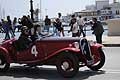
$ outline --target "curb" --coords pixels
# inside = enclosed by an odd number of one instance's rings
[[[106,47],[120,47],[120,44],[102,44]]]

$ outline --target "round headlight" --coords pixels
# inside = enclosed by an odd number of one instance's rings
[[[90,46],[93,46],[96,42],[92,40],[89,41]]]
[[[73,43],[75,48],[79,49],[79,43],[77,42],[75,42]]]

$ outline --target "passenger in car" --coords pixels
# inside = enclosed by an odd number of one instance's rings
[[[27,27],[25,26],[23,26],[21,30],[21,34],[19,38],[16,43],[17,45],[17,51],[25,50],[25,49],[29,48],[31,43],[32,43],[32,41],[29,36],[29,31]]]

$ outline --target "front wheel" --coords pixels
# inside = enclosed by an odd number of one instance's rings
[[[78,58],[74,55],[70,53],[66,52],[64,52],[64,53],[60,55],[57,61],[57,62],[56,66],[59,73],[63,76],[67,78],[75,76],[79,69],[79,63]]]
[[[2,55],[0,55],[0,72],[4,72],[8,70],[10,66],[10,64],[6,62],[8,61],[5,60],[5,57]]]
[[[99,58],[98,56],[99,60],[99,62],[98,60],[95,64],[87,66],[89,68],[92,70],[96,71],[103,67],[103,66],[105,62],[105,55],[102,49],[101,48],[97,50],[99,50]],[[96,57],[96,56],[95,55],[95,57]]]

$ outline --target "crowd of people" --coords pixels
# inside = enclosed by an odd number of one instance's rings
[[[11,38],[15,37],[15,29],[16,31],[17,27],[19,32],[22,25],[18,24],[17,18],[15,17],[13,21],[11,20],[10,16],[7,16],[7,20],[1,19],[0,24],[0,31],[1,33],[5,33],[5,37],[4,40],[7,40]],[[10,35],[11,35],[11,36],[10,37]]]
[[[58,18],[57,18],[52,22],[50,18],[49,19],[47,14],[46,17],[44,21],[45,25],[44,31],[45,30],[49,32],[49,29],[52,25],[54,28],[54,32],[56,35],[57,36],[65,36],[64,31],[64,29],[62,23],[61,15],[62,14],[58,13]]]
[[[4,40],[7,40],[11,38],[12,36],[12,38],[15,37],[15,33],[16,29],[19,31],[21,31],[21,27],[23,26],[27,26],[27,27],[29,31],[30,36],[31,34],[31,38],[34,42],[35,39],[36,31],[37,30],[35,26],[34,27],[33,22],[29,15],[27,16],[24,15],[23,17],[18,19],[15,17],[13,21],[11,20],[10,16],[7,16],[7,20],[1,19],[0,26],[0,32],[4,32],[5,33],[5,37]],[[72,37],[78,37],[82,36],[85,37],[86,35],[86,28],[88,23],[87,22],[87,18],[82,18],[82,17],[80,14],[76,19],[76,16],[74,15],[72,15],[71,18],[69,25],[70,27],[70,31],[69,29],[68,33],[71,32],[72,32]],[[48,16],[48,15],[45,16],[44,23],[45,24],[44,27],[44,31],[48,32],[51,30],[49,30],[51,26],[54,27],[54,32],[56,35],[57,36],[63,36],[63,37],[65,36],[64,32],[64,28],[62,24],[62,20],[61,13],[58,13],[58,17],[53,21],[51,21],[51,20]],[[104,31],[103,27],[100,21],[97,20],[97,18],[93,18],[91,22],[88,24],[91,25],[91,30],[93,30],[93,33],[91,34],[94,34],[96,38],[96,40],[98,43],[102,43],[102,35]],[[34,29],[34,31],[32,34],[32,29]],[[10,35],[11,33],[11,37]]]
[[[93,20],[88,23],[87,18],[82,18],[82,17],[80,14],[76,19],[76,16],[74,15],[72,15],[71,18],[69,25],[70,27],[70,31],[69,29],[68,33],[71,32],[72,32],[72,37],[78,37],[82,36],[85,37],[86,35],[86,28],[89,23],[90,27],[91,25],[91,30],[94,32],[91,34],[94,34],[96,38],[97,43],[103,44],[102,43],[102,35],[104,31],[103,26],[101,22],[96,19],[98,18],[93,18],[91,19]],[[53,23],[54,28],[55,26],[55,31],[54,32],[59,36],[65,36],[64,33],[64,29],[62,24],[62,20],[60,15],[58,15],[58,19],[57,17]],[[47,15],[44,21],[45,23],[45,28],[44,29],[49,32],[49,28],[50,28],[52,23],[50,19],[49,17],[48,19],[48,15]]]
[[[78,18],[76,18],[74,14],[73,16],[72,14],[71,19],[69,26],[71,26],[70,30],[67,32],[72,32],[72,37],[80,37],[82,34],[84,38],[86,35],[86,30],[87,24],[89,24],[91,27],[92,32],[93,30],[92,34],[94,34],[96,38],[97,43],[103,44],[102,43],[102,37],[104,30],[103,26],[101,22],[96,19],[98,18],[92,18],[92,21],[88,22],[90,23],[87,22],[87,18],[82,18],[80,14]]]

